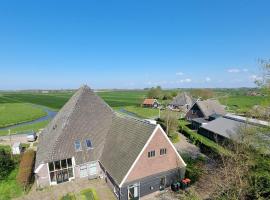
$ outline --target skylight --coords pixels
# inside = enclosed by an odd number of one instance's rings
[[[89,149],[93,148],[92,145],[92,143],[90,139],[86,139],[85,141],[87,149]]]
[[[81,151],[81,145],[80,140],[76,140],[74,144],[75,144],[75,150],[77,151]]]

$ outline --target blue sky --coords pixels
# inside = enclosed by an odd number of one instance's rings
[[[165,88],[188,87],[231,87],[254,86],[253,80],[260,77],[257,58],[270,58],[270,1],[259,1],[202,0],[170,1],[146,0],[142,1],[136,0],[86,1],[54,0],[25,1],[1,0],[0,5],[0,89],[23,89],[46,88],[52,89],[63,88],[76,88],[85,83],[94,88],[141,88],[159,85]]]

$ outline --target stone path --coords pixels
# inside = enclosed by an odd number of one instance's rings
[[[45,188],[41,190],[36,190],[36,188],[34,184],[30,192],[25,196],[18,198],[17,200],[48,200],[58,200],[63,196],[68,193],[78,193],[84,189],[86,189],[90,188],[95,189],[100,200],[116,200],[116,199],[113,193],[106,183],[103,179],[96,179],[91,180],[85,179],[80,179],[69,182],[63,183],[58,185]]]

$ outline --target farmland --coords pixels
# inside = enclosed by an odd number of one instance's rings
[[[260,105],[264,104],[265,105],[269,105],[269,97],[265,96],[253,96],[239,95],[237,95],[232,96],[228,96],[219,98],[220,102],[228,107],[228,111],[239,113],[245,113],[249,110],[255,105]]]
[[[46,115],[46,112],[39,108],[26,103],[1,103],[0,106],[0,127],[4,127],[20,123],[33,120],[41,117]]]
[[[31,106],[34,104],[44,106],[56,111],[58,111],[68,100],[73,94],[73,92],[53,92],[45,94],[34,92],[4,92],[0,93],[0,127],[9,124],[14,124],[38,118],[45,113],[37,107]],[[159,111],[156,109],[142,108],[141,104],[143,100],[147,95],[147,91],[143,90],[118,90],[112,91],[106,90],[104,91],[98,91],[97,94],[102,98],[115,110],[122,111],[126,111],[130,113],[134,113],[136,117],[145,118],[153,118],[159,116]],[[226,105],[229,111],[239,113],[244,113],[253,107],[254,105],[267,104],[269,98],[265,96],[249,96],[245,95],[245,91],[237,90],[215,90],[215,95],[220,101],[222,104]],[[15,128],[11,128],[11,132],[13,133],[30,130],[37,130],[46,126],[50,122],[47,120],[45,121],[28,125],[24,125]],[[0,135],[6,135],[9,130],[0,130]],[[5,105],[5,111],[2,111]],[[161,99],[160,102],[164,102]]]

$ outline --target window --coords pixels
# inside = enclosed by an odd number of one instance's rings
[[[60,161],[58,161],[50,162],[48,165],[50,174],[50,178],[51,182],[58,183],[64,182],[69,180],[69,179],[74,177],[73,170],[72,162],[71,158],[67,158],[69,159],[64,159]]]
[[[79,140],[76,140],[75,143],[75,150],[77,151],[81,151],[82,149],[81,148],[81,144]]]
[[[155,157],[155,150],[151,151],[149,151],[148,154],[148,158]]]
[[[87,139],[85,141],[87,149],[89,149],[93,148],[92,145],[92,144],[91,140]]]
[[[160,155],[164,155],[167,154],[167,149],[166,148],[162,148],[161,150],[160,148]]]
[[[68,167],[72,167],[72,161],[70,157],[68,160],[67,158]]]

